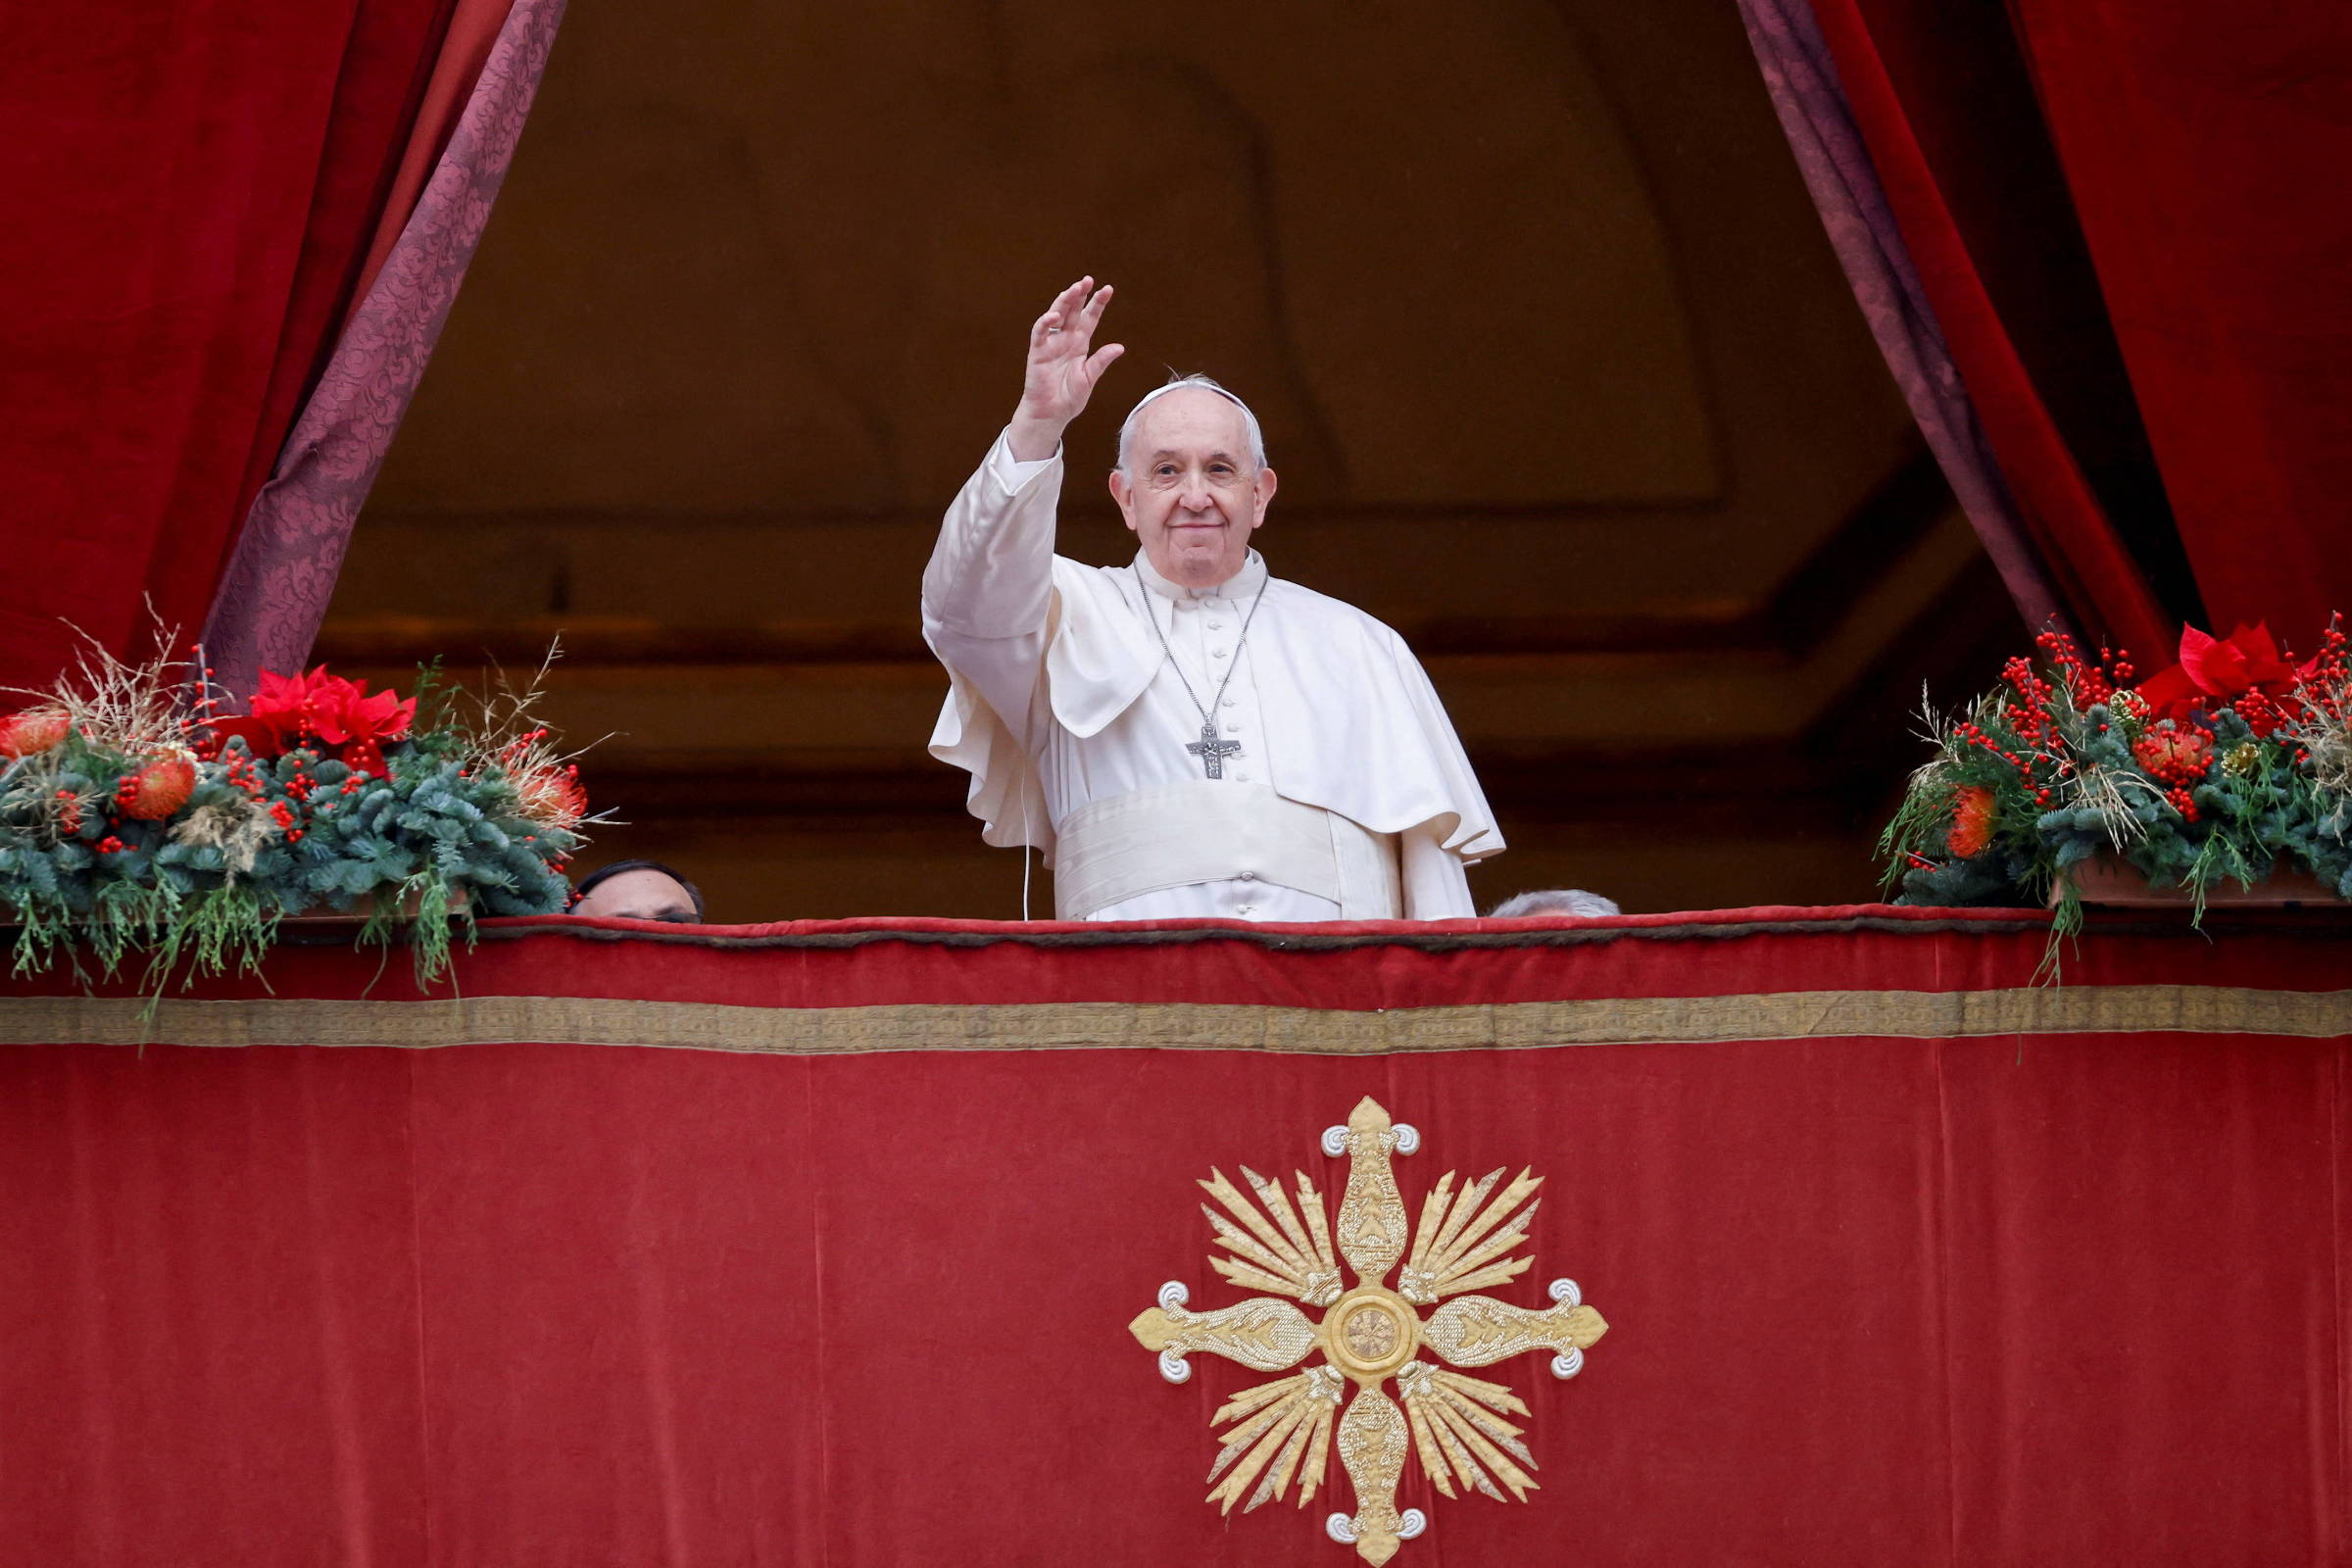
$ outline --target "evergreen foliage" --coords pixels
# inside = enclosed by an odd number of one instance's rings
[[[466,725],[430,669],[432,728],[410,732],[412,707],[319,671],[286,680],[270,675],[251,714],[220,720],[203,683],[174,680],[169,662],[133,669],[105,659],[49,702],[0,723],[0,919],[17,924],[12,968],[21,976],[70,962],[77,973],[114,977],[134,953],[145,956],[144,989],[158,996],[173,981],[256,968],[285,917],[332,911],[365,915],[360,940],[381,943],[406,935],[420,989],[448,969],[453,921],[468,936],[476,916],[559,912],[568,900],[564,865],[583,842],[585,808],[573,766],[549,749],[545,727],[523,727],[538,687]]]
[[[2352,900],[2352,689],[2343,632],[2330,625],[2319,656],[2298,667],[2274,650],[2262,628],[2242,628],[2226,641],[2192,630],[2183,637],[2183,662],[2136,686],[2127,658],[2106,654],[2089,662],[2062,636],[2041,637],[2044,664],[2012,659],[1999,689],[1976,701],[1963,717],[1926,715],[1936,756],[1916,772],[1879,846],[1900,905],[2057,905],[2062,932],[2080,923],[2069,871],[2097,856],[2130,864],[2155,889],[2185,889],[2200,916],[2208,893],[2228,883],[2250,889],[2283,870],[2308,871],[2342,899]]]

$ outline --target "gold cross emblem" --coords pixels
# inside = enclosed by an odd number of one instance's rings
[[[1536,1463],[1511,1416],[1530,1413],[1505,1386],[1465,1376],[1417,1355],[1425,1348],[1451,1367],[1482,1367],[1539,1348],[1552,1349],[1554,1377],[1573,1377],[1607,1325],[1568,1279],[1551,1283],[1549,1308],[1525,1308],[1470,1292],[1510,1283],[1533,1264],[1510,1254],[1526,1241],[1539,1179],[1525,1171],[1496,1192],[1502,1169],[1456,1188],[1448,1171],[1425,1200],[1406,1254],[1407,1213],[1391,1170],[1391,1152],[1412,1154],[1419,1135],[1366,1097],[1344,1125],[1322,1135],[1325,1153],[1349,1157],[1349,1172],[1335,1225],[1307,1175],[1296,1173],[1296,1195],[1242,1166],[1255,1204],[1218,1171],[1200,1184],[1223,1209],[1203,1204],[1219,1245],[1235,1256],[1211,1256],[1210,1265],[1235,1286],[1278,1293],[1325,1311],[1314,1320],[1286,1300],[1261,1296],[1204,1313],[1188,1310],[1188,1289],[1172,1281],[1129,1327],[1171,1383],[1189,1379],[1188,1353],[1205,1350],[1258,1371],[1285,1371],[1320,1351],[1318,1362],[1299,1373],[1240,1392],[1212,1416],[1212,1426],[1230,1423],[1208,1476],[1224,1513],[1281,1499],[1295,1480],[1303,1508],[1326,1478],[1334,1436],[1354,1494],[1355,1512],[1330,1514],[1325,1529],[1371,1564],[1384,1564],[1428,1524],[1420,1509],[1396,1510],[1396,1494],[1410,1448],[1440,1493],[1452,1498],[1455,1483],[1500,1500],[1503,1488],[1524,1501]],[[1357,1277],[1351,1290],[1344,1282],[1339,1256]],[[1402,1257],[1395,1290],[1385,1282]],[[1381,1388],[1394,1378],[1396,1399]]]

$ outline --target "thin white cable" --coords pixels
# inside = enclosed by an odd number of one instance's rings
[[[1032,862],[1031,856],[1033,846],[1030,842],[1028,790],[1024,788],[1021,793],[1023,821],[1022,830],[1023,875],[1021,901],[1021,919],[1026,924],[1030,919]]]

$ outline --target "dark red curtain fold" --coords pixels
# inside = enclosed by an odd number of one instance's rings
[[[2301,647],[2330,610],[2352,611],[2352,9],[2335,0],[2279,0],[2219,9],[2140,0],[2012,0],[2010,11],[2061,162],[2199,588],[2216,624],[2262,619]]]
[[[451,0],[324,0],[265,6],[185,2],[24,12],[10,31],[0,82],[0,141],[10,148],[5,204],[24,225],[0,255],[0,394],[8,592],[0,597],[0,687],[47,684],[69,657],[61,615],[121,653],[145,647],[148,600],[164,625],[194,635],[251,499],[267,476],[345,308],[402,158],[448,22]]]
[[[2057,170],[2033,109],[2031,89],[1998,9],[1939,6],[1933,0],[1814,0],[1815,15],[1904,242],[2025,524],[2083,629],[2145,652],[2170,648],[2178,621],[2201,614],[2152,466],[2143,460],[2129,384],[2103,332],[2104,313]]]
[[[512,11],[514,0],[455,0],[416,114],[412,117],[410,136],[392,174],[388,197],[378,205],[377,222],[350,293],[342,323],[347,325],[377,276],[416,209],[437,162],[447,148]]]
[[[2083,623],[2151,657],[2167,651],[2181,620],[2224,626],[2263,619],[2305,648],[2328,612],[2352,603],[2352,204],[2339,195],[2352,156],[2352,10],[2322,0],[2286,0],[2220,13],[2168,0],[2013,0],[2004,7],[1953,7],[1935,0],[1813,0],[1854,121],[1993,452],[2051,576]]]
[[[362,289],[270,473],[247,514],[218,584],[202,641],[218,683],[232,693],[251,692],[263,669],[290,670],[305,662],[331,597],[356,518],[433,351],[514,155],[563,15],[564,0],[461,0],[363,271]]]

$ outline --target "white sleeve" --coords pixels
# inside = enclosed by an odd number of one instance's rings
[[[1040,679],[1053,607],[1053,565],[1055,520],[1061,466],[1058,455],[1039,463],[1014,463],[1002,436],[949,508],[921,583],[924,636],[953,675],[972,685],[1016,736],[1029,734],[1031,710],[1040,695]]]
[[[1413,920],[1476,917],[1477,911],[1467,881],[1465,862],[1457,853],[1445,847],[1430,823],[1421,824],[1398,834],[1404,918]]]
[[[1006,494],[1015,493],[1031,479],[1061,461],[1061,449],[1057,446],[1055,453],[1046,459],[1033,461],[1016,460],[1010,453],[1007,436],[1002,433],[988,455],[986,466],[997,478]]]

